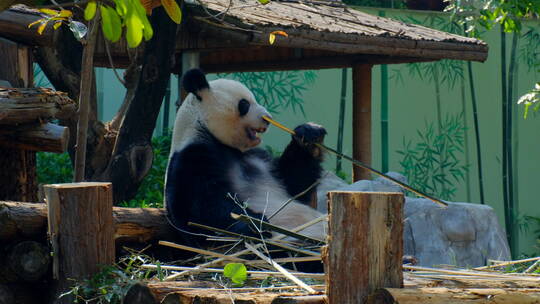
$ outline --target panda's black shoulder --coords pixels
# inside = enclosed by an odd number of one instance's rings
[[[267,150],[260,148],[254,148],[244,152],[245,156],[250,157],[255,157],[263,160],[269,162],[273,161],[273,157]]]

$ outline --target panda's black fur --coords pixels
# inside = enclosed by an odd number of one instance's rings
[[[305,190],[321,176],[322,153],[313,143],[322,141],[326,133],[323,127],[311,123],[298,126],[295,134],[280,158],[274,158],[264,150],[256,147],[260,142],[256,134],[265,131],[269,124],[261,117],[268,114],[264,108],[257,104],[251,92],[241,84],[235,81],[219,79],[209,83],[201,70],[195,69],[187,72],[183,78],[183,86],[189,93],[178,112],[173,133],[173,139],[166,179],[165,196],[168,217],[188,244],[199,239],[189,232],[202,232],[186,224],[193,222],[254,236],[255,232],[243,222],[237,222],[231,218],[230,213],[244,214],[241,205],[246,203],[248,215],[265,219],[288,198],[296,195]],[[314,194],[312,188],[269,221],[290,229],[322,215],[308,206]],[[321,223],[300,232],[323,240],[325,233],[325,223]]]

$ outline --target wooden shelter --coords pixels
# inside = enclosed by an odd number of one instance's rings
[[[208,73],[336,68],[353,67],[353,157],[367,164],[371,164],[371,73],[373,65],[454,59],[477,61],[485,61],[488,53],[488,46],[482,41],[367,14],[348,7],[338,1],[302,1],[296,0],[272,1],[264,6],[255,0],[190,0],[184,2],[184,19],[176,40],[176,57],[174,71],[179,74],[190,68],[199,66]],[[15,9],[0,14],[0,36],[22,42],[28,42],[29,36],[24,25],[37,18],[30,18],[28,13],[22,14]],[[116,67],[126,67],[129,61],[126,43],[116,43],[110,50]],[[95,55],[95,65],[109,67],[110,63],[102,38],[99,43]],[[52,30],[48,29],[40,36],[36,34],[31,43],[45,45],[53,40],[46,37],[52,34]],[[369,172],[356,168],[353,176],[354,180],[369,178]],[[273,31],[284,31],[289,37],[277,35],[274,42],[270,44],[269,37]],[[27,33],[23,37],[17,35],[23,31]]]

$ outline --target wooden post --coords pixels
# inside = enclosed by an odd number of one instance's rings
[[[48,205],[48,219],[49,237],[52,243],[53,255],[53,278],[59,281],[58,292],[62,292],[69,288],[70,279],[81,280],[89,277],[99,271],[102,265],[109,265],[113,263],[115,250],[114,243],[114,229],[112,211],[112,183],[88,183],[59,184],[45,185],[44,190]],[[59,303],[69,303],[70,299],[66,297],[59,300]]]
[[[371,165],[371,97],[372,83],[371,79],[372,65],[366,64],[359,64],[353,66],[353,126],[353,158],[358,160],[367,165]],[[364,169],[354,166],[353,169],[353,181],[357,181],[363,179],[370,179],[370,172]]]
[[[0,150],[0,172],[0,199],[23,201],[37,201],[37,189],[36,170],[35,166],[36,158],[35,152],[1,147]],[[13,87],[27,87],[33,85],[33,76],[31,51],[28,47],[0,38],[0,80],[8,81]]]
[[[179,98],[176,103],[178,109],[181,104],[187,95],[186,91],[182,87],[182,78],[185,73],[186,72],[191,69],[200,67],[200,53],[197,51],[183,51],[181,55],[181,73],[178,78],[178,88],[180,93]]]
[[[323,257],[326,273],[326,291],[330,304],[347,303],[363,303],[367,296],[378,288],[403,286],[402,262],[403,248],[403,218],[402,213],[404,198],[402,193],[362,192],[352,192],[334,191],[329,193],[329,224],[327,246],[323,253]]]

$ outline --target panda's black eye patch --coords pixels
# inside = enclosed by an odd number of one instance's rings
[[[239,115],[242,116],[246,115],[249,111],[250,105],[249,101],[248,101],[245,99],[241,99],[238,103],[238,105]]]

